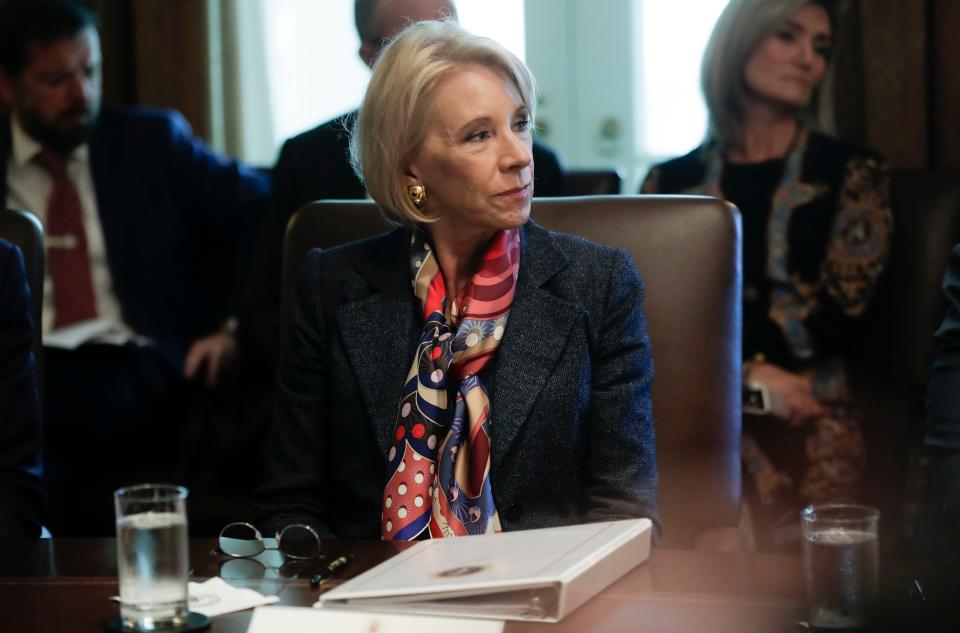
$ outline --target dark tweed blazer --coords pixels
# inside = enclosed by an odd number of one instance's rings
[[[507,329],[494,362],[480,375],[491,396],[492,491],[505,531],[632,517],[656,517],[657,476],[650,392],[653,372],[649,339],[641,306],[644,286],[628,254],[577,238],[550,232],[529,221],[521,233],[521,263],[516,293]],[[313,523],[326,537],[378,538],[386,464],[401,388],[414,355],[422,324],[417,314],[408,271],[409,229],[401,228],[388,234],[308,256],[293,297],[289,350],[278,371],[279,397],[263,483],[256,497],[258,520],[268,532],[293,522]]]

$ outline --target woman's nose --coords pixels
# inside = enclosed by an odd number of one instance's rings
[[[501,161],[502,166],[507,170],[516,169],[521,169],[528,166],[532,163],[532,142],[529,135],[519,135],[511,131],[506,137],[505,145]]]
[[[799,50],[796,57],[797,63],[805,67],[809,67],[813,65],[817,54],[812,41],[803,40],[799,45]]]

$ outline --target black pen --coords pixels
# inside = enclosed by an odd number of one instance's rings
[[[324,570],[313,576],[310,580],[311,587],[318,587],[322,582],[331,578],[340,570],[346,566],[352,559],[352,555],[348,555],[344,556],[340,556],[329,563]]]

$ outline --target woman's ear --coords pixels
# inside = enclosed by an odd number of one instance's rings
[[[419,178],[419,172],[414,163],[410,163],[404,170],[403,183],[405,187],[407,187],[426,184]]]

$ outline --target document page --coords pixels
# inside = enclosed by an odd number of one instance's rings
[[[357,611],[336,611],[291,607],[258,607],[255,612],[246,633],[314,633],[325,631],[340,633],[442,633],[503,633],[503,622],[497,621],[456,618],[386,614]]]

